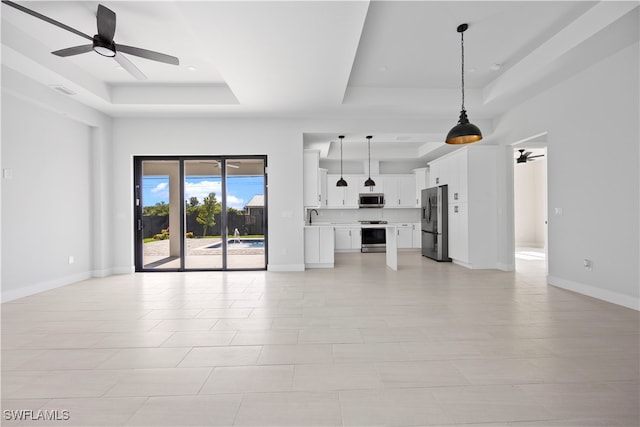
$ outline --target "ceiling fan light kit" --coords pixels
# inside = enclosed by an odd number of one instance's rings
[[[468,24],[465,23],[458,26],[457,29],[461,36],[461,80],[462,104],[458,124],[451,129],[447,135],[445,143],[450,144],[466,144],[476,142],[482,140],[482,133],[478,127],[469,122],[464,104],[464,37],[463,33],[468,29]]]
[[[179,59],[173,56],[141,48],[123,45],[116,45],[113,39],[116,26],[116,13],[101,4],[98,5],[96,20],[98,33],[92,37],[76,29],[9,0],[2,0],[2,3],[84,38],[90,40],[92,44],[70,47],[52,52],[55,56],[67,57],[94,51],[102,56],[114,58],[121,66],[137,79],[146,81],[146,76],[130,61],[120,53],[122,52],[146,59],[179,66]]]
[[[101,39],[96,35],[93,39],[93,50],[97,53],[103,56],[108,57],[114,57],[116,54],[116,50],[115,43],[112,42],[110,43]]]

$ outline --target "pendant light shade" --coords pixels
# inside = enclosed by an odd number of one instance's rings
[[[337,181],[336,186],[339,187],[347,187],[348,185],[346,181],[343,177],[343,152],[342,147],[344,136],[345,135],[341,135],[339,136],[340,142],[340,179]]]
[[[446,144],[464,144],[476,142],[482,140],[482,133],[478,127],[469,122],[464,104],[464,37],[463,33],[468,29],[468,24],[465,23],[458,26],[457,30],[461,35],[461,60],[461,75],[462,105],[460,114],[458,124],[451,129],[447,135],[446,140]]]
[[[367,180],[365,181],[364,186],[367,187],[373,187],[377,184],[372,180],[370,176],[371,168],[370,157],[371,147],[370,145],[372,136],[367,136],[368,142],[368,159],[369,175]]]

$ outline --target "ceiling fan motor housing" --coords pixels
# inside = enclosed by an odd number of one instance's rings
[[[93,50],[99,54],[103,56],[110,57],[114,57],[116,54],[116,47],[114,41],[106,41],[96,34],[93,37]]]

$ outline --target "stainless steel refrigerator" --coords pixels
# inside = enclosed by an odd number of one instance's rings
[[[448,214],[447,185],[444,185],[436,187],[423,189],[421,194],[422,200],[421,218],[422,236],[422,255],[437,261],[451,261],[448,255]]]

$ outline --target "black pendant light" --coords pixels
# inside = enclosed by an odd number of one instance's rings
[[[370,176],[371,174],[370,153],[370,145],[372,136],[367,136],[368,142],[368,159],[369,175],[367,180],[365,181],[364,186],[367,187],[373,187],[377,184],[373,181]]]
[[[345,135],[341,135],[339,136],[340,142],[340,179],[337,181],[336,186],[339,187],[346,187],[348,186],[347,182],[343,178],[343,152],[342,147],[344,136]]]
[[[476,142],[482,140],[482,134],[478,127],[469,122],[464,104],[464,38],[463,34],[468,28],[468,24],[465,23],[458,26],[457,29],[461,36],[462,68],[462,82],[461,86],[462,90],[462,106],[459,118],[458,124],[450,130],[446,138],[446,144],[464,144]]]

